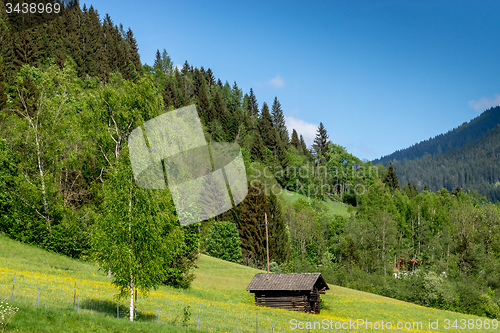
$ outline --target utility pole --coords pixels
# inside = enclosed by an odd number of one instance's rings
[[[266,246],[267,264],[267,273],[270,273],[269,266],[269,249],[268,232],[268,224],[269,226],[267,219],[267,213],[265,213],[265,224],[260,224],[262,225],[260,226],[265,225],[266,231]]]

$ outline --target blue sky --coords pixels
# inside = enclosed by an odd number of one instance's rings
[[[115,24],[131,28],[138,42],[142,62],[152,65],[156,49],[166,49],[175,64],[182,65],[185,60],[197,67],[211,68],[217,78],[232,85],[234,81],[247,93],[253,88],[260,106],[264,101],[270,105],[276,95],[282,105],[290,130],[294,128],[311,144],[319,123],[323,122],[332,141],[347,148],[349,152],[361,158],[371,160],[447,131],[475,117],[491,106],[500,104],[500,18],[500,2],[496,1],[315,1],[311,2],[275,1],[128,1],[102,0],[91,2],[80,1],[94,6],[102,17],[108,12]]]

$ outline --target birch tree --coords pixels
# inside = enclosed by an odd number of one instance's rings
[[[58,194],[61,185],[58,181],[61,172],[71,155],[74,159],[75,153],[79,149],[75,133],[76,127],[70,125],[77,122],[76,102],[79,98],[76,74],[70,63],[61,71],[54,66],[43,72],[36,68],[24,65],[16,76],[15,88],[4,111],[10,124],[6,130],[6,134],[13,149],[15,157],[13,163],[19,177],[15,180],[16,188],[10,191],[43,220],[47,231],[51,234],[53,223],[57,221],[61,206]]]
[[[168,274],[168,270],[174,257],[181,253],[184,242],[184,234],[178,223],[177,217],[173,215],[171,201],[160,198],[158,191],[141,189],[135,185],[131,168],[128,159],[127,147],[123,149],[122,156],[118,162],[110,171],[103,185],[101,213],[95,215],[92,244],[94,251],[94,258],[103,270],[112,272],[113,283],[119,290],[121,296],[129,295],[130,304],[130,321],[133,321],[134,287],[146,292],[159,286],[165,279]]]

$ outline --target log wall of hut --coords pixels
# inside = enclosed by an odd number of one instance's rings
[[[261,291],[255,293],[255,304],[261,306],[273,307],[302,312],[310,312],[318,314],[320,313],[320,300],[319,291],[315,288],[311,291]]]

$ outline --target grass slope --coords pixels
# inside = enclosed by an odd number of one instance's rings
[[[350,216],[347,206],[341,203],[332,200],[328,198],[324,201],[327,208],[328,213],[332,215],[342,215],[347,217]],[[301,199],[307,202],[312,202],[312,198],[302,194],[286,190],[282,190],[282,196],[286,202],[293,203]]]
[[[323,296],[325,307],[319,316],[254,306],[253,296],[244,290],[258,270],[202,255],[195,270],[196,278],[190,290],[180,290],[163,286],[145,296],[140,293],[138,303],[138,322],[131,323],[126,320],[128,313],[126,300],[119,300],[120,319],[116,320],[116,290],[110,283],[111,279],[92,264],[68,258],[10,240],[0,235],[0,298],[10,300],[14,276],[16,272],[16,281],[13,304],[21,308],[7,329],[20,332],[78,332],[82,331],[105,332],[188,332],[196,330],[198,322],[198,312],[200,308],[200,327],[202,331],[235,332],[255,332],[257,318],[260,332],[271,332],[272,326],[275,332],[292,332],[290,321],[319,323],[324,320],[339,325],[343,325],[348,329],[331,329],[337,332],[361,332],[380,331],[380,329],[366,329],[364,325],[354,329],[348,327],[349,320],[354,321],[361,319],[373,322],[390,321],[394,326],[399,322],[422,322],[422,329],[394,330],[413,332],[466,332],[472,329],[444,329],[445,320],[465,319],[478,320],[478,317],[470,316],[427,308],[371,294],[334,286]],[[439,329],[431,331],[428,327],[429,320],[439,322]],[[181,325],[185,311],[188,315],[187,328]],[[77,289],[77,305],[73,308],[75,282]],[[39,287],[40,293],[40,307],[37,307]],[[482,332],[495,331],[482,328]],[[158,325],[158,310],[160,316]]]

